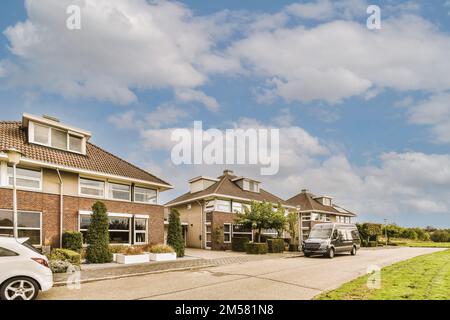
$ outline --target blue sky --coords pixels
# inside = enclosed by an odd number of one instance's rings
[[[202,120],[205,128],[260,127],[280,127],[281,140],[280,171],[276,176],[259,176],[259,166],[230,166],[239,174],[258,178],[266,189],[286,199],[306,187],[317,194],[330,194],[340,204],[358,213],[361,221],[381,221],[385,218],[402,225],[435,226],[450,227],[450,61],[450,2],[445,0],[419,1],[380,1],[382,30],[368,30],[366,24],[368,3],[363,0],[273,1],[198,1],[173,2],[64,0],[26,1],[7,0],[0,3],[0,108],[3,120],[19,120],[21,112],[55,115],[63,121],[93,131],[93,142],[172,183],[175,189],[162,195],[162,203],[187,190],[187,179],[200,174],[219,176],[225,166],[175,166],[170,160],[170,132],[176,128],[192,128],[194,120]],[[80,5],[82,30],[69,30],[65,27],[67,16],[65,10],[69,4]]]

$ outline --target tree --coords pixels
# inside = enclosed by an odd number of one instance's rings
[[[434,242],[449,242],[450,240],[450,234],[448,231],[442,230],[435,230],[431,235],[431,240]]]
[[[279,232],[284,228],[286,223],[286,219],[284,216],[284,208],[279,204],[276,211],[273,210],[273,206],[271,203],[263,201],[264,202],[258,202],[252,201],[250,208],[246,207],[244,208],[244,212],[238,213],[234,223],[239,224],[247,228],[251,228],[253,231],[257,231],[258,237],[258,242],[261,242],[261,233],[263,229],[275,229]]]
[[[100,202],[96,202],[92,207],[93,214],[91,216],[91,222],[88,228],[87,235],[87,243],[88,245],[86,255],[86,260],[90,263],[104,263],[111,262],[112,258],[112,255],[109,249],[109,220],[107,214],[107,209],[104,203]]]
[[[389,224],[391,225],[384,226],[382,232],[383,235],[387,234],[387,242],[389,243],[391,238],[399,238],[401,234],[402,228],[398,226],[395,224]]]
[[[367,242],[372,241],[378,241],[378,236],[382,234],[382,229],[380,224],[366,223],[362,223],[364,224],[357,224],[357,227],[360,234],[362,238],[366,238]]]
[[[282,237],[282,232],[286,229],[287,219],[285,214],[285,210],[281,203],[277,203],[277,210],[275,211],[272,210],[272,214],[271,218],[269,222],[269,225],[271,225],[270,229],[274,229],[278,232],[278,237]]]
[[[294,244],[296,241],[297,232],[298,214],[294,212],[289,212],[287,219],[288,228],[287,230],[293,242],[290,244]]]
[[[180,220],[180,215],[177,209],[172,209],[169,215],[169,224],[168,229],[167,244],[171,246],[175,251],[177,253],[177,257],[183,257],[185,250],[185,245],[183,237],[182,226]]]

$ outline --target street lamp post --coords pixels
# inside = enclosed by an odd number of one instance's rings
[[[384,219],[385,227],[385,232],[386,246],[388,245],[387,230],[387,219]]]
[[[8,160],[9,163],[12,164],[13,170],[13,236],[18,239],[18,222],[17,203],[17,199],[16,176],[16,168],[17,164],[19,164],[22,153],[14,148],[9,148],[11,149],[6,149],[1,151],[7,154]]]
[[[301,206],[299,205],[296,206],[297,215],[299,230],[298,236],[299,238],[299,247],[301,251],[301,248],[303,240],[303,226],[301,210]]]

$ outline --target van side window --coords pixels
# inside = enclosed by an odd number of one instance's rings
[[[358,240],[359,238],[359,234],[357,230],[352,230],[351,232],[353,239],[354,240]]]
[[[5,248],[0,247],[0,257],[4,257],[15,256],[19,255],[17,253]]]

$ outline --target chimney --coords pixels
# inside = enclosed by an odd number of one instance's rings
[[[309,189],[303,189],[302,188],[301,193],[309,193]]]
[[[225,169],[223,172],[224,175],[228,175],[226,174],[231,175],[233,174],[233,171],[228,169]]]

